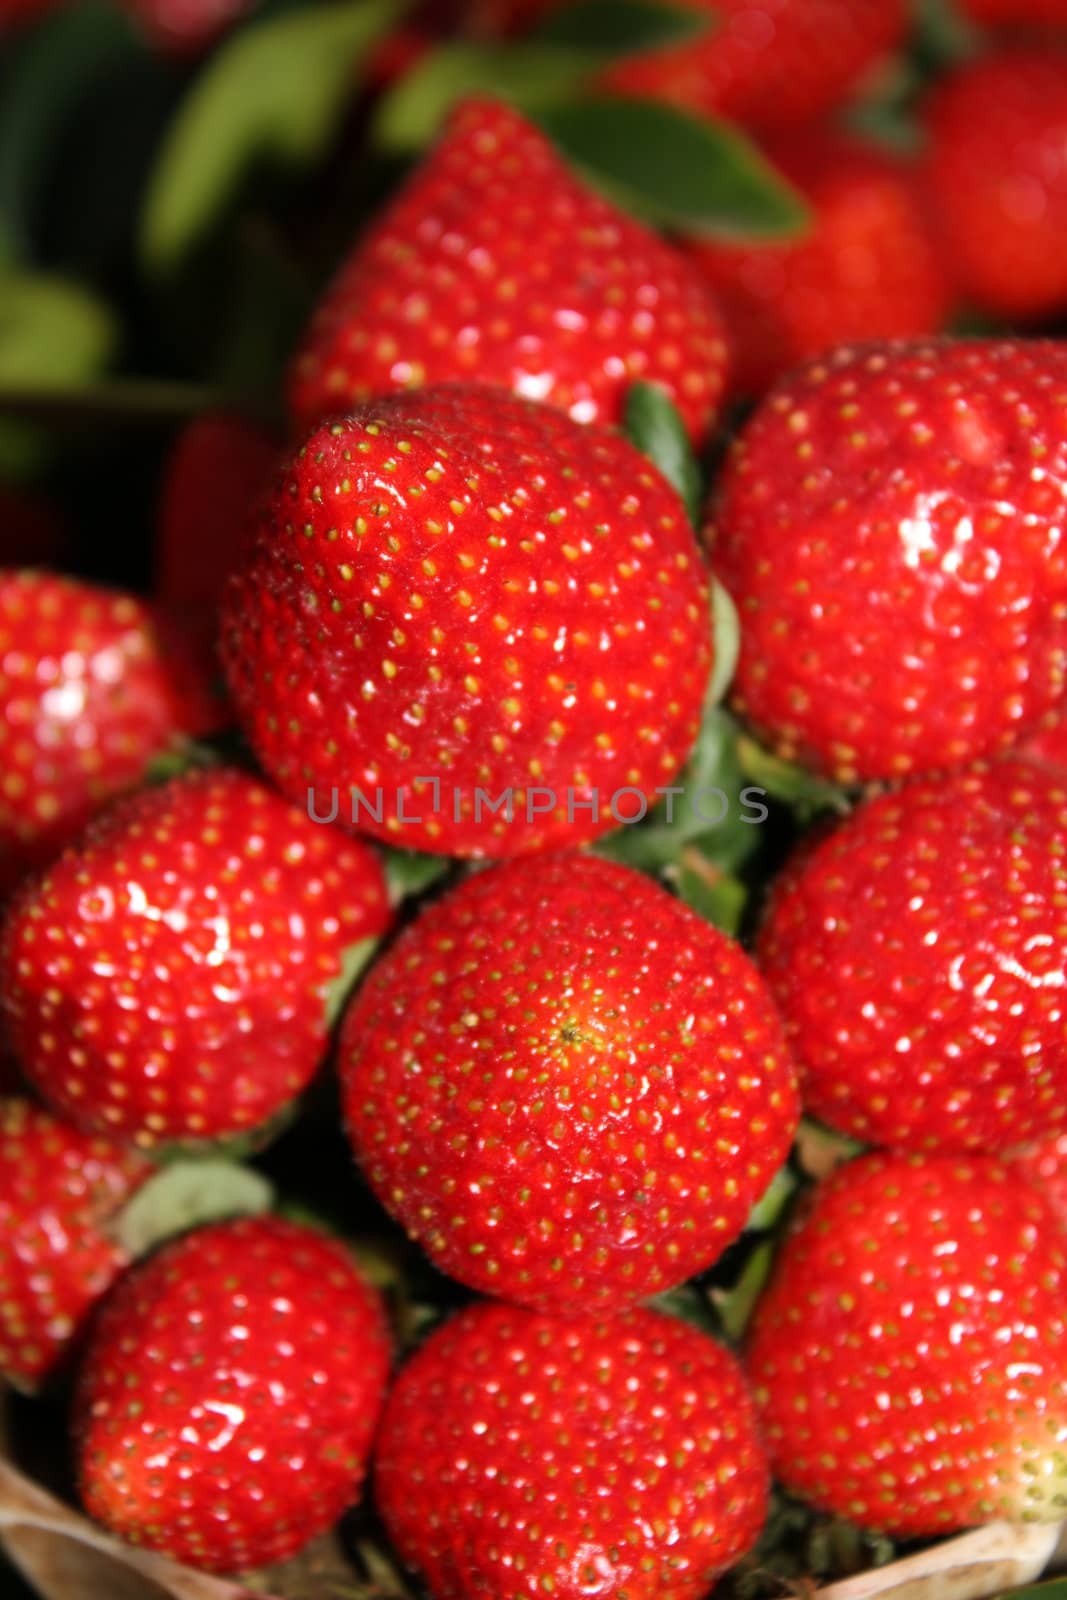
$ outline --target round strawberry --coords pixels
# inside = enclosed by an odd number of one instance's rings
[[[344,1020],[340,1048],[345,1114],[357,1156],[376,1194],[446,1273],[475,1288],[534,1307],[619,1306],[679,1283],[712,1262],[743,1228],[749,1211],[787,1153],[797,1118],[793,1076],[777,1018],[756,972],[740,948],[641,874],[592,856],[562,856],[511,863],[473,875],[423,913],[377,965]]]
[[[324,1053],[328,1037],[327,1001],[352,947],[383,932],[390,919],[382,869],[371,847],[316,823],[261,783],[236,771],[216,769],[183,776],[115,806],[39,880],[19,893],[6,916],[0,948],[0,993],[15,1054],[45,1098],[78,1125],[146,1145],[179,1140],[214,1140],[257,1128],[281,1111],[306,1086]]]
[[[602,76],[604,86],[621,93],[665,100],[700,114],[717,113],[736,121],[763,127],[805,122],[836,106],[884,56],[902,42],[909,21],[906,0],[681,0],[682,5],[706,15],[708,27],[702,35],[679,44],[623,58]]]
[[[181,1237],[126,1275],[108,1299],[88,1347],[76,1397],[75,1420],[80,1491],[88,1512],[125,1539],[210,1570],[229,1571],[281,1561],[332,1525],[358,1495],[382,1401],[391,1358],[381,1305],[342,1245],[306,1227],[271,1217],[214,1224]]]
[[[991,340],[844,348],[788,377],[763,403],[740,436],[719,487],[710,537],[715,569],[738,606],[743,629],[734,700],[780,754],[828,772],[845,783],[960,766],[1014,742],[1064,698],[1067,660],[1063,623],[1067,583],[1060,476],[1067,473],[1067,344]]]
[[[757,954],[798,1058],[805,1104],[818,1118],[865,1141],[902,1149],[1005,1150],[1067,1124],[1067,1015],[1062,991],[1066,947],[1061,903],[1067,864],[1067,786],[1035,767],[1004,761],[983,772],[926,780],[861,804],[829,837],[805,849],[775,887]]]
[[[925,113],[929,140],[927,174],[932,210],[940,223],[942,256],[961,293],[981,309],[1009,319],[1037,319],[1067,307],[1067,51],[1046,44],[1000,51],[960,67],[936,86]]]
[[[594,1594],[638,1600],[700,1600],[723,1570],[747,1552],[761,1531],[767,1504],[767,1470],[748,1394],[735,1359],[697,1329],[648,1309],[605,1319],[562,1319],[484,1302],[466,1309],[435,1332],[401,1372],[387,1404],[377,1451],[375,1497],[391,1538],[403,1560],[423,1573],[436,1600],[468,1600],[487,1595],[574,1600]]]
[[[595,837],[647,806],[680,770],[698,733],[711,656],[706,577],[681,499],[644,457],[622,438],[500,391],[473,386],[448,386],[382,400],[314,433],[280,480],[224,601],[222,652],[237,713],[265,769],[297,802],[413,848],[466,856],[504,855]]]
[[[1057,1132],[1050,1136],[1045,1136],[1017,1153],[1014,1158],[1015,1164],[1032,1184],[1041,1190],[1063,1224],[1067,1226],[1067,1132]]]
[[[941,1533],[998,1519],[1061,1521],[1063,1514],[1067,1433],[1067,1246],[1049,1204],[1010,1167],[988,1158],[909,1157],[875,1154],[846,1165],[817,1187],[809,1207],[794,1221],[750,1328],[746,1361],[774,1471],[788,1490],[849,1521],[904,1537]]]
[[[349,257],[319,307],[293,364],[289,406],[302,428],[378,394],[453,381],[476,381],[509,387],[521,395],[559,407],[581,422],[619,422],[627,390],[638,379],[654,381],[671,396],[695,440],[704,437],[714,421],[724,385],[725,353],[721,320],[699,273],[682,255],[573,176],[545,137],[510,108],[494,102],[474,101],[459,107],[438,144]]]
[[[28,1100],[20,1097],[0,1099],[0,1375],[20,1388],[36,1388],[65,1360],[90,1311],[128,1263],[127,1253],[108,1229],[116,1214],[153,1170],[144,1158],[103,1136],[84,1134]]]
[[[767,154],[777,169],[807,200],[812,216],[810,229],[797,239],[744,241],[690,240],[685,248],[702,270],[724,314],[729,332],[731,386],[742,392],[758,393],[787,368],[851,339],[878,339],[938,332],[948,308],[948,285],[922,205],[912,164],[870,143],[831,129],[813,129],[767,142]]]
[[[110,798],[141,783],[153,758],[180,745],[186,735],[206,731],[210,691],[176,643],[142,603],[133,596],[38,570],[0,570],[0,749],[4,774],[0,778],[0,890],[7,890],[27,869],[50,859]]]

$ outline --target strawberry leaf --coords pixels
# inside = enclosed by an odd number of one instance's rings
[[[153,177],[142,222],[142,253],[149,268],[158,274],[172,270],[217,219],[249,173],[265,159],[292,170],[311,166],[328,147],[357,85],[359,65],[403,12],[401,0],[347,0],[339,4],[320,3],[267,18],[232,35],[196,80],[172,126]]]
[[[543,41],[562,45],[599,48],[616,55],[644,51],[692,41],[710,30],[716,24],[713,13],[699,9],[660,3],[656,0],[579,0],[550,15],[536,31],[535,37]]]
[[[274,1199],[273,1187],[261,1173],[229,1161],[207,1157],[202,1159],[175,1160],[161,1169],[143,1184],[118,1216],[114,1229],[118,1241],[131,1257],[140,1257],[167,1239],[192,1228],[229,1217],[259,1215],[270,1210]]]
[[[652,222],[697,236],[761,238],[798,234],[808,226],[809,214],[801,198],[772,167],[745,133],[721,120],[698,117],[658,101],[596,95],[541,109],[536,120],[565,156],[620,205]]]
[[[803,824],[822,812],[831,811],[844,815],[851,809],[850,792],[831,780],[822,777],[797,764],[786,761],[768,751],[748,735],[741,735],[737,747],[739,760],[744,773],[772,797],[790,806]]]
[[[631,442],[653,461],[663,476],[678,492],[684,502],[690,521],[696,526],[699,522],[703,496],[703,487],[701,471],[679,413],[668,395],[655,384],[641,381],[632,385],[627,394],[625,409],[625,430]]]
[[[736,607],[728,592],[718,580],[711,577],[711,604],[714,651],[713,669],[707,692],[706,702],[709,707],[717,706],[726,695],[735,673],[740,649],[740,622]]]
[[[405,898],[418,895],[447,873],[453,864],[450,858],[431,855],[419,852],[392,849],[386,853],[385,868],[390,903],[395,905]]]
[[[342,953],[340,974],[327,986],[325,1004],[325,1026],[331,1031],[338,1020],[357,981],[374,956],[380,942],[376,936],[356,942]]]

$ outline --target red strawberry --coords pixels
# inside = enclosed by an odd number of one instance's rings
[[[388,1337],[380,1304],[341,1245],[303,1226],[270,1217],[217,1224],[188,1233],[127,1274],[106,1303],[88,1349],[75,1401],[80,1493],[89,1512],[129,1542],[158,1549],[195,1566],[224,1572],[284,1560],[332,1524],[357,1497],[384,1393],[389,1363]]]
[[[570,1600],[593,1595],[625,1596],[628,1600],[700,1600],[723,1570],[747,1552],[761,1531],[767,1503],[767,1470],[749,1399],[735,1359],[697,1329],[648,1309],[604,1320],[564,1320],[485,1302],[468,1308],[437,1330],[402,1371],[388,1400],[377,1453],[375,1493],[386,1527],[401,1557],[424,1574],[436,1600],[492,1595]]]
[[[390,920],[381,866],[370,847],[314,822],[261,783],[236,771],[215,769],[186,775],[116,806],[39,880],[21,892],[8,912],[0,954],[0,989],[15,1053],[43,1096],[76,1123],[146,1145],[176,1140],[216,1139],[262,1126],[307,1085],[327,1046],[327,992],[340,976],[346,950],[381,933]]]
[[[99,1135],[85,1135],[22,1097],[0,1100],[0,1375],[17,1386],[34,1388],[48,1377],[69,1353],[88,1313],[127,1264],[126,1253],[107,1231],[107,1225],[153,1169],[142,1157]]]
[[[7,889],[29,868],[47,860],[109,799],[141,782],[152,759],[179,745],[186,734],[204,732],[211,700],[209,690],[145,606],[131,595],[40,572],[0,570],[0,730],[4,770],[0,785],[0,889]]]
[[[1067,1132],[1060,1132],[1039,1140],[1016,1154],[1015,1164],[1032,1184],[1042,1191],[1063,1224],[1067,1224]]]
[[[256,0],[123,0],[124,5],[133,15],[153,45],[161,51],[180,56],[202,54],[254,7]]]
[[[458,380],[498,384],[568,411],[578,421],[618,422],[627,389],[637,379],[655,381],[670,394],[695,439],[704,436],[714,420],[724,383],[725,356],[721,319],[697,271],[679,253],[591,190],[570,172],[542,134],[503,104],[478,100],[459,107],[439,144],[349,257],[313,319],[293,367],[289,403],[299,426],[307,426],[379,394]]]
[[[680,0],[683,5],[708,15],[708,31],[693,40],[621,60],[602,76],[604,85],[618,92],[668,101],[698,113],[717,113],[746,124],[767,127],[806,121],[834,108],[885,55],[903,41],[909,19],[905,0]]]
[[[58,566],[66,559],[70,544],[69,532],[56,510],[41,496],[0,483],[0,566],[8,567],[31,566]]]
[[[1021,759],[1033,761],[1052,770],[1061,776],[1067,776],[1067,717],[1058,716],[1043,726],[1012,753]]]
[[[1064,1001],[1063,879],[1067,871],[1067,787],[1035,767],[1005,761],[976,773],[920,782],[862,804],[827,838],[803,851],[776,887],[759,943],[759,961],[799,1059],[805,1104],[818,1118],[865,1141],[899,1148],[1002,1151],[1067,1124],[1067,1012]]]
[[[260,496],[268,486],[277,455],[276,443],[264,428],[239,416],[216,412],[197,418],[183,430],[168,460],[161,498],[157,566],[157,590],[161,603],[176,611],[187,613],[214,612],[225,581],[237,561],[242,537]]]
[[[1067,471],[1067,344],[1004,340],[845,348],[801,370],[772,392],[741,435],[720,485],[712,537],[715,569],[738,606],[743,623],[735,702],[779,752],[850,782],[964,765],[1017,740],[1065,695],[1067,573],[1060,480]]]
[[[810,231],[800,238],[754,242],[690,241],[686,248],[703,271],[725,315],[731,354],[731,380],[737,390],[755,394],[788,367],[850,339],[875,339],[937,332],[949,307],[947,284],[919,198],[912,164],[879,148],[829,128],[783,136],[766,147],[774,166],[808,199],[813,219]]]
[[[714,1261],[738,1233],[787,1151],[797,1121],[793,1078],[779,1023],[757,974],[740,948],[644,876],[590,855],[561,856],[511,863],[473,876],[427,910],[380,961],[344,1020],[340,1049],[345,1115],[358,1158],[374,1190],[441,1269],[474,1288],[537,1307],[618,1306],[677,1284]]]
[[[945,263],[961,293],[980,308],[1011,319],[1036,319],[1067,307],[1067,51],[1046,45],[1002,51],[961,67],[936,87],[925,113],[929,137],[927,173],[932,210],[939,220]]]
[[[353,787],[361,827],[418,848],[460,855],[501,855],[592,838],[613,826],[612,799],[627,817],[679,772],[697,735],[710,658],[706,579],[681,500],[644,457],[622,438],[494,389],[449,386],[385,399],[313,435],[280,482],[242,569],[231,581],[224,604],[223,657],[238,715],[264,767],[294,799],[349,821]],[[485,806],[510,794],[512,815]]]
[[[1067,1253],[1049,1204],[1011,1169],[992,1160],[878,1156],[850,1163],[817,1187],[810,1207],[793,1223],[751,1327],[747,1361],[774,1470],[788,1490],[852,1522],[902,1536],[941,1533],[1003,1517],[1016,1521],[1059,1521],[1063,1516],[1067,1405]]]
[[[1061,27],[1067,24],[1067,0],[959,0],[963,12],[979,23],[996,26],[1015,26]]]

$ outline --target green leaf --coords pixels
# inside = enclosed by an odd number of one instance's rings
[[[329,145],[355,89],[359,64],[404,11],[401,0],[348,0],[338,4],[320,3],[265,19],[233,34],[196,80],[167,138],[149,193],[142,223],[142,249],[147,266],[156,273],[170,270],[208,230],[247,177],[264,159],[294,170],[312,165]]]
[[[624,424],[627,435],[636,448],[649,457],[682,498],[690,520],[696,527],[699,523],[703,498],[702,473],[680,415],[668,395],[657,384],[641,381],[631,385],[626,398]]]
[[[1010,1591],[1010,1600],[1067,1600],[1067,1579],[1062,1578],[1031,1585]]]
[[[51,397],[55,392],[79,388],[99,372],[113,355],[118,341],[117,325],[109,307],[80,286],[55,277],[12,274],[0,276],[0,391],[17,391],[20,396]],[[35,465],[42,449],[41,436],[32,424],[12,416],[0,422],[0,475],[24,473]]]
[[[727,122],[697,117],[658,101],[596,95],[540,109],[536,119],[568,159],[619,204],[651,222],[696,236],[768,238],[802,233],[810,219],[803,200],[772,167],[749,138]]]
[[[385,869],[390,901],[394,906],[405,898],[418,895],[449,871],[454,864],[449,858],[416,852],[391,849],[386,852]]]
[[[714,647],[714,663],[707,693],[707,705],[717,706],[726,695],[735,673],[740,649],[740,622],[736,606],[722,584],[712,576],[711,583],[711,604]]]
[[[372,959],[380,943],[380,938],[372,937],[357,942],[343,951],[341,959],[341,972],[327,987],[325,1005],[325,1022],[328,1030],[332,1030],[339,1018],[357,981]]]
[[[274,1198],[273,1186],[261,1173],[229,1161],[211,1158],[172,1161],[146,1181],[121,1212],[113,1230],[119,1242],[132,1257],[140,1257],[166,1239],[204,1224],[230,1217],[259,1215],[271,1210]]]
[[[826,1126],[809,1117],[803,1117],[800,1123],[794,1144],[793,1158],[800,1171],[810,1178],[821,1180],[841,1165],[861,1154],[866,1147],[859,1141]]]
[[[659,3],[655,0],[580,0],[553,13],[536,31],[536,39],[554,44],[599,49],[613,55],[635,53],[692,41],[710,31],[716,20],[712,12],[690,7]]]
[[[741,1340],[768,1278],[775,1256],[775,1243],[768,1239],[758,1245],[749,1258],[737,1282],[729,1290],[711,1289],[710,1296],[727,1339],[737,1342]]]
[[[0,233],[10,259],[27,252],[36,199],[47,180],[48,166],[69,123],[91,86],[118,63],[144,53],[129,17],[113,5],[84,0],[81,4],[62,7],[16,41],[9,70],[5,73],[0,98]]]
[[[783,1219],[784,1214],[798,1187],[798,1180],[787,1161],[778,1169],[761,1198],[753,1206],[746,1224],[746,1230],[765,1231],[775,1229]]]
[[[797,764],[786,761],[768,751],[749,735],[742,735],[737,746],[740,763],[746,775],[772,797],[790,806],[803,824],[822,812],[831,811],[844,815],[851,809],[850,792],[833,781],[822,777]]]
[[[668,870],[668,875],[675,884],[680,898],[703,919],[732,937],[736,937],[741,927],[748,900],[748,890],[742,881],[718,868],[697,850],[687,848],[678,864]]]

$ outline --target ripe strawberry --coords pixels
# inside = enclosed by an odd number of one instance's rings
[[[196,419],[181,433],[167,464],[161,497],[156,589],[161,603],[177,612],[195,616],[216,610],[225,581],[238,559],[242,537],[252,517],[254,505],[268,486],[277,455],[275,442],[266,430],[242,417],[212,412]]]
[[[262,1126],[303,1090],[320,1062],[329,1036],[325,1001],[350,946],[381,933],[390,921],[382,870],[371,847],[315,823],[261,783],[236,771],[213,769],[180,777],[114,807],[38,881],[19,893],[7,914],[0,951],[0,989],[15,1053],[45,1098],[78,1125],[146,1145],[178,1140],[216,1139]]]
[[[181,56],[198,55],[209,49],[226,32],[254,7],[256,0],[123,0],[124,5],[133,15],[143,31],[154,46],[165,53]]]
[[[829,837],[804,850],[776,886],[758,945],[759,961],[799,1060],[805,1104],[817,1117],[862,1140],[897,1148],[1002,1151],[1067,1125],[1067,1022],[1063,1001],[1064,937],[1061,890],[1067,867],[1067,785],[1035,767],[1005,761],[982,771],[920,782],[861,804]]]
[[[902,42],[909,21],[905,0],[680,0],[683,5],[708,14],[709,27],[703,35],[669,47],[622,59],[603,75],[604,86],[621,93],[665,100],[698,113],[715,113],[752,126],[773,127],[810,120],[835,107],[884,56]]]
[[[204,1227],[173,1242],[124,1277],[103,1309],[87,1352],[76,1398],[75,1419],[81,1496],[89,1513],[131,1543],[144,1545],[208,1570],[229,1571],[283,1560],[330,1526],[357,1497],[384,1394],[389,1364],[388,1336],[379,1300],[341,1245],[309,1228],[275,1218],[254,1218]]]
[[[1021,759],[1033,761],[1052,770],[1062,777],[1067,775],[1067,716],[1058,716],[1049,721],[1011,753]]]
[[[89,1312],[126,1266],[127,1255],[107,1230],[108,1223],[153,1169],[143,1158],[105,1137],[83,1134],[22,1097],[0,1099],[0,1375],[20,1387],[36,1388],[67,1358]]]
[[[475,1288],[535,1307],[618,1306],[675,1285],[714,1261],[737,1234],[788,1150],[797,1119],[792,1067],[763,984],[741,949],[646,877],[590,855],[562,855],[507,864],[469,878],[427,910],[380,961],[343,1022],[340,1048],[345,1116],[358,1158],[377,1195],[444,1271]]]
[[[107,800],[141,782],[152,759],[180,744],[185,735],[204,732],[212,700],[208,689],[157,618],[134,596],[39,571],[0,570],[0,740],[4,769],[0,784],[0,890],[7,890],[29,868],[48,860]]]
[[[704,273],[727,319],[731,382],[741,392],[758,393],[785,369],[851,339],[877,339],[937,332],[948,309],[948,286],[919,197],[912,164],[871,144],[828,128],[781,136],[766,147],[773,164],[809,202],[813,218],[810,230],[801,238],[752,242],[690,241],[686,248]]]
[[[231,581],[224,601],[222,654],[238,715],[264,767],[293,798],[329,818],[332,798],[347,821],[353,787],[361,827],[416,848],[467,856],[499,855],[592,838],[614,825],[612,798],[629,817],[682,767],[698,730],[710,659],[706,580],[681,500],[643,456],[622,438],[499,391],[475,386],[446,386],[384,399],[312,435],[279,484],[243,566]],[[493,814],[485,805],[509,794],[512,807]]]
[[[749,1398],[735,1359],[697,1329],[645,1308],[603,1321],[562,1319],[482,1302],[464,1310],[436,1331],[402,1371],[387,1402],[377,1453],[375,1496],[389,1534],[403,1560],[423,1573],[437,1600],[487,1595],[581,1597],[597,1594],[644,1600],[699,1600],[722,1571],[747,1552],[761,1531],[767,1503],[767,1469]]]
[[[1067,469],[1063,398],[1067,381],[1067,345],[990,340],[845,348],[793,375],[768,397],[741,435],[721,481],[712,537],[714,567],[741,611],[742,637],[735,701],[780,754],[823,770],[848,783],[963,765],[1016,741],[1064,697],[1066,576],[1059,481]]]
[[[1059,1521],[1063,1515],[1067,1401],[1067,1248],[1047,1202],[1012,1170],[991,1159],[895,1157],[877,1153],[846,1165],[817,1187],[809,1207],[792,1225],[752,1324],[746,1359],[774,1469],[785,1486],[822,1509],[898,1536],[934,1534],[994,1520]]]
[[[1067,0],[959,0],[963,12],[979,23],[994,26],[1016,26],[1061,27],[1067,24]]]
[[[290,387],[290,409],[301,428],[386,392],[458,380],[498,384],[566,410],[579,422],[618,422],[627,389],[637,379],[655,381],[671,395],[695,440],[704,437],[714,420],[724,384],[725,356],[721,319],[698,273],[682,255],[575,178],[541,133],[504,104],[474,100],[457,109],[440,143],[355,249],[321,303],[294,362]]]
[[[945,263],[961,293],[980,308],[1010,319],[1036,319],[1067,307],[1067,51],[1046,45],[1003,50],[965,65],[944,79],[932,94],[925,114],[930,144],[926,171],[933,213],[939,219]]]
[[[1067,1132],[1060,1132],[1043,1138],[1015,1154],[1014,1163],[1029,1182],[1042,1191],[1063,1225],[1067,1223]]]

